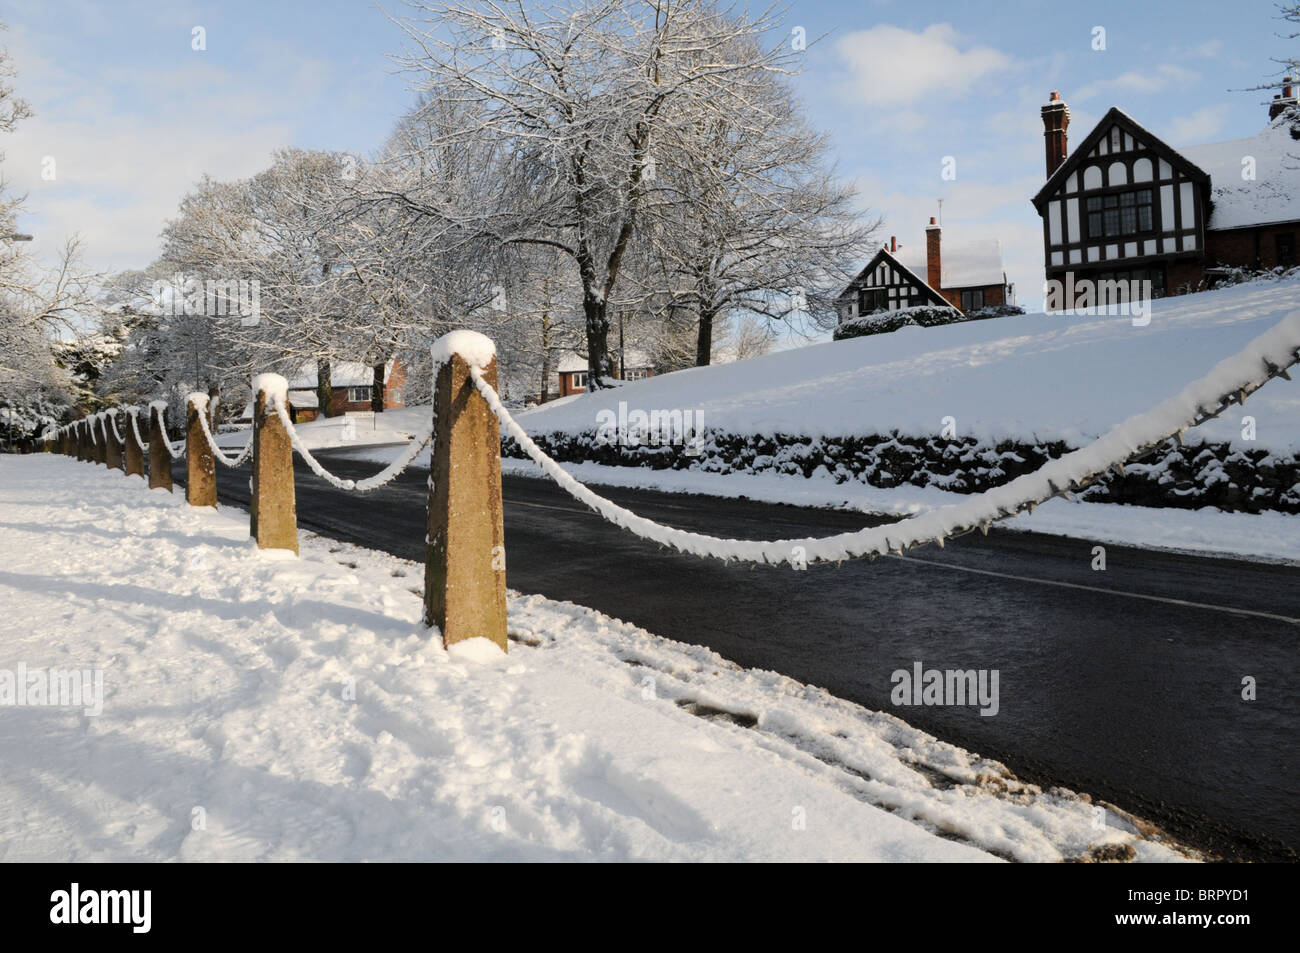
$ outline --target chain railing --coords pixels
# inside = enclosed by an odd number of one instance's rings
[[[359,481],[336,476],[315,459],[288,412],[287,381],[273,374],[255,378],[253,436],[236,458],[228,458],[217,446],[207,419],[207,394],[189,395],[190,412],[198,414],[178,454],[164,435],[159,438],[171,459],[186,454],[189,467],[200,466],[203,450],[228,467],[253,459],[249,531],[260,547],[298,549],[292,454],[295,450],[316,475],[338,490],[364,492],[386,485],[407,469],[427,446],[430,450],[426,550],[425,619],[440,628],[446,642],[483,635],[505,647],[504,542],[500,472],[500,439],[503,430],[560,487],[603,518],[643,538],[688,554],[723,560],[797,566],[898,553],[979,530],[1057,497],[1064,497],[1141,457],[1245,400],[1273,377],[1290,379],[1289,368],[1300,362],[1300,314],[1299,310],[1160,404],[1119,424],[1092,443],[1045,463],[1040,469],[957,503],[894,523],[823,537],[758,540],[728,539],[662,525],[618,505],[577,481],[538,446],[506,409],[495,388],[496,362],[492,341],[472,332],[452,332],[433,345],[434,397],[430,426],[380,472]],[[103,455],[92,454],[98,414],[52,432],[62,452],[104,463]],[[163,434],[165,403],[150,404],[151,429]],[[136,409],[126,408],[133,438],[142,447]],[[122,441],[109,414],[103,439]],[[206,447],[191,446],[201,434]]]
[[[1172,397],[1143,414],[1129,418],[1092,443],[1044,464],[1040,469],[965,500],[898,522],[820,538],[795,538],[767,541],[727,539],[668,527],[638,515],[588,489],[548,456],[512,417],[480,371],[471,367],[472,382],[509,436],[560,487],[608,521],[646,539],[686,553],[724,560],[745,560],[758,563],[803,565],[898,553],[934,542],[942,547],[946,539],[989,528],[991,524],[1029,510],[1056,496],[1067,497],[1112,469],[1144,456],[1172,438],[1180,441],[1185,430],[1219,416],[1229,405],[1240,403],[1274,376],[1289,379],[1288,368],[1300,361],[1300,312],[1296,312]]]

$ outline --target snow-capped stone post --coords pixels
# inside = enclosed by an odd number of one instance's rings
[[[471,367],[479,370],[486,382],[495,388],[498,379],[494,343],[482,334],[458,330],[442,337],[431,346],[435,374],[426,549],[425,624],[439,626],[446,646],[475,637],[487,638],[506,651],[507,645],[503,512],[500,466],[500,423],[470,378]]]
[[[255,397],[253,420],[253,467],[250,502],[250,534],[262,549],[286,549],[298,553],[295,491],[291,439],[272,401],[286,406],[288,385],[285,378],[276,374],[262,374],[253,377],[252,386]]]
[[[153,401],[149,406],[150,416],[148,438],[148,475],[150,488],[164,488],[170,492],[174,491],[171,470],[172,457],[166,443],[168,439],[166,434],[165,421],[166,403],[162,401]]]
[[[137,438],[138,426],[138,408],[134,406],[128,406],[124,408],[125,414],[124,426],[125,456],[125,473],[129,476],[134,475],[143,477],[145,473],[144,458],[144,447]]]
[[[77,460],[83,462],[88,462],[90,458],[90,444],[88,426],[88,422],[86,418],[82,418],[76,425],[77,437]]]
[[[193,506],[217,507],[217,495],[213,452],[204,433],[204,421],[201,415],[207,415],[209,396],[201,392],[194,392],[187,396],[186,463],[186,501]]]
[[[122,471],[123,467],[123,447],[118,438],[115,422],[116,410],[110,409],[103,414],[106,449],[106,465],[112,470]]]

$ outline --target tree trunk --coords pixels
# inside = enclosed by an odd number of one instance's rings
[[[373,366],[373,376],[371,406],[374,413],[380,413],[384,411],[385,395],[385,370],[386,362],[381,361]]]
[[[605,380],[611,376],[611,371],[608,353],[608,341],[609,327],[606,302],[597,298],[594,294],[585,293],[583,303],[588,353],[588,376],[587,391],[591,392],[603,388]]]
[[[551,362],[552,354],[551,350],[552,338],[550,311],[543,311],[541,319],[542,325],[542,352],[541,385],[539,389],[539,405],[547,402],[549,395],[549,377],[551,370]]]
[[[332,416],[332,373],[330,360],[321,357],[317,362],[318,384],[317,388],[318,410],[318,416],[322,418]]]
[[[709,366],[711,362],[711,356],[715,313],[710,310],[706,311],[702,309],[700,313],[698,331],[696,353],[696,366]]]
[[[208,387],[208,415],[209,428],[215,441],[216,438],[218,425],[217,418],[217,409],[219,402],[219,394],[220,390],[218,385],[214,383]]]

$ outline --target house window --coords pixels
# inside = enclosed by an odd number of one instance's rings
[[[369,386],[353,386],[347,388],[347,402],[354,403],[370,402],[372,398],[371,395],[372,388]]]
[[[585,388],[587,384],[587,372],[574,372],[571,376],[571,386],[575,388]]]
[[[1109,195],[1088,197],[1086,207],[1089,239],[1094,239],[1129,235],[1151,231],[1153,227],[1153,189],[1141,189],[1133,191],[1114,193]]]
[[[961,311],[968,312],[984,308],[984,294],[983,290],[961,291]]]
[[[863,315],[886,309],[888,305],[887,291],[882,288],[867,288],[861,290],[859,294],[859,314]]]
[[[1277,234],[1275,238],[1277,265],[1284,268],[1295,267],[1296,261],[1295,232]]]
[[[626,381],[633,381],[649,378],[649,370],[646,368],[627,368],[624,372],[623,379]]]

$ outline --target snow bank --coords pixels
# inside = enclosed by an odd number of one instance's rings
[[[939,434],[950,416],[955,433],[993,444],[1003,439],[1062,440],[1075,448],[1092,441],[1120,422],[1159,403],[1270,328],[1298,306],[1300,280],[1255,283],[1153,302],[1150,324],[1135,328],[1129,316],[1022,315],[925,328],[906,327],[893,333],[814,345],[725,365],[684,370],[520,412],[518,422],[531,434],[594,431],[603,412],[617,414],[620,401],[644,411],[693,410],[710,430],[741,434],[781,434],[810,437],[902,433],[918,435]],[[1266,385],[1240,414],[1229,413],[1190,432],[1188,438],[1284,452],[1300,452],[1300,387],[1280,380]],[[1242,415],[1255,417],[1257,440],[1243,440]]]
[[[8,707],[0,721],[0,841],[6,860],[777,860],[988,861],[997,857],[1047,861],[1131,848],[1140,861],[1183,857],[1113,810],[1100,831],[1086,797],[1022,785],[999,765],[940,742],[889,715],[874,713],[773,673],[739,669],[705,649],[677,644],[580,607],[512,594],[508,657],[468,646],[449,653],[421,622],[419,565],[307,536],[300,561],[274,561],[248,543],[246,516],[186,506],[179,496],[144,493],[137,482],[58,456],[0,457],[0,669],[73,667],[104,672],[103,714],[56,707]]]

